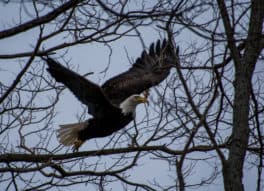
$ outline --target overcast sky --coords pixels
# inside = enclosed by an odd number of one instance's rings
[[[76,46],[70,48],[66,56],[79,72],[79,73],[84,74],[88,72],[94,72],[94,74],[88,77],[88,78],[97,83],[101,84],[110,77],[126,70],[130,67],[126,53],[126,49],[130,59],[135,59],[140,55],[143,48],[139,39],[130,37],[121,39],[111,44],[112,48],[111,64],[107,73],[100,73],[108,65],[110,52],[108,47],[103,45],[94,43]],[[25,32],[26,33],[2,40],[0,44],[0,54],[5,54],[17,52],[31,51],[32,49],[31,45],[35,43],[38,34],[33,30]],[[71,123],[76,121],[76,113],[82,110],[81,105],[69,91],[65,91],[61,98],[57,107],[58,113],[54,126],[65,123]],[[141,161],[141,165],[134,174],[140,180],[144,177],[152,176],[155,172],[157,180],[165,182],[173,181],[168,175],[167,171],[163,169],[169,168],[166,164],[155,161],[149,162],[149,159],[145,159]],[[0,30],[11,27],[13,23],[17,21],[19,10],[18,6],[14,3],[4,4],[0,2],[0,12],[1,16],[0,21]],[[11,83],[20,67],[11,60],[0,60],[0,78],[1,82]],[[151,42],[155,42],[159,38],[159,34],[151,28],[145,27],[147,28],[141,30],[143,39],[148,47]],[[255,178],[253,172],[246,168],[245,177],[245,190],[255,190]],[[214,184],[200,190],[203,191],[210,190],[219,191],[224,190],[220,179]],[[176,40],[180,47],[186,45],[187,40],[193,38],[191,33],[186,33]],[[200,176],[206,176],[207,170],[201,166],[195,170],[199,172]],[[92,141],[87,141],[81,150],[85,150],[90,146]],[[145,112],[144,106],[140,106],[137,112]],[[80,189],[84,187],[84,185],[78,185]],[[53,144],[59,144],[56,140]],[[114,184],[118,187],[118,183]],[[57,54],[64,52],[60,51]]]

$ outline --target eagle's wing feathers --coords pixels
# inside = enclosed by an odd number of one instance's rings
[[[47,69],[53,78],[54,77],[57,82],[60,82],[70,89],[71,92],[84,104],[88,106],[88,112],[92,115],[98,118],[102,115],[103,115],[106,110],[106,108],[114,109],[115,108],[109,101],[104,94],[102,90],[99,86],[92,82],[86,79],[82,76],[78,74],[63,66],[53,59],[48,57],[49,58],[43,58],[47,63],[49,67]]]
[[[169,75],[170,69],[175,63],[174,54],[174,49],[172,44],[165,40],[163,42],[157,41],[156,45],[152,43],[147,54],[146,50],[142,52],[141,57],[139,57],[129,70],[121,74],[110,79],[103,84],[102,87],[103,91],[114,104],[118,105],[128,97],[133,94],[140,94],[145,90],[160,83],[162,81]]]

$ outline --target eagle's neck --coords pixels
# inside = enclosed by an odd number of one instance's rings
[[[131,96],[129,97],[120,104],[120,109],[121,109],[123,114],[125,115],[132,114],[134,116],[135,116],[135,112],[137,104],[134,100],[133,102],[133,98]]]

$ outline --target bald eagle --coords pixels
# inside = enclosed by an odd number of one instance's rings
[[[135,62],[129,70],[110,79],[104,83],[101,87],[63,66],[53,59],[49,57],[42,58],[47,62],[48,66],[47,70],[56,81],[64,84],[83,104],[87,105],[89,114],[93,116],[93,117],[84,122],[72,124],[62,125],[58,131],[57,136],[60,143],[66,146],[73,146],[73,150],[77,150],[85,141],[93,138],[104,137],[108,136],[117,131],[123,128],[134,119],[136,106],[141,103],[147,103],[147,97],[139,95],[144,91],[162,82],[169,74],[171,68],[175,62],[173,58],[174,49],[171,43],[164,39],[162,43],[158,40],[156,44],[152,43],[148,52],[143,50],[142,54]]]

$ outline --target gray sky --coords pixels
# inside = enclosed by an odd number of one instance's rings
[[[108,65],[109,59],[109,49],[105,46],[94,43],[76,46],[69,49],[66,58],[70,60],[71,59],[70,63],[82,74],[89,72],[94,72],[94,74],[88,77],[88,78],[97,83],[101,84],[110,77],[130,68],[125,49],[126,49],[130,58],[135,59],[141,54],[142,46],[138,38],[123,38],[111,44],[113,52],[111,59],[111,65],[105,76],[105,74],[100,73]],[[174,176],[174,169],[169,170],[167,163],[152,160],[148,158],[144,158],[144,160],[140,161],[139,167],[132,171],[132,179],[139,180],[149,177],[153,177],[158,181],[166,184],[174,181],[169,175]],[[58,114],[54,122],[54,131],[59,124],[76,122],[76,114],[82,110],[81,104],[79,102],[67,89],[61,97],[57,107]],[[2,40],[0,44],[0,54],[4,54],[28,51],[32,50],[31,45],[35,43],[38,34],[33,30],[32,30],[16,36]],[[19,10],[15,3],[6,5],[0,2],[0,11],[1,15],[0,22],[0,31],[4,28],[9,28],[12,24],[17,22]],[[0,60],[0,81],[6,83],[11,83],[19,69],[19,65],[11,60]],[[159,37],[156,31],[149,27],[147,27],[141,30],[143,39],[148,47],[151,42],[155,42]],[[256,185],[254,171],[246,168],[245,175],[245,190],[254,190]],[[208,164],[204,163],[203,165],[198,165],[193,173],[197,174],[187,179],[187,182],[196,182],[196,176],[203,177],[208,176]],[[193,38],[192,33],[186,33],[178,38],[177,43],[184,48],[188,43],[187,41]],[[222,180],[218,179],[214,184],[204,188],[201,190],[213,190],[217,191],[223,190]],[[108,142],[103,140],[95,140],[87,141],[81,148],[81,150],[89,150],[91,147],[95,147],[95,143]],[[145,115],[145,110],[144,106],[140,106],[137,110],[140,119],[140,115]],[[81,189],[85,188],[84,184],[76,186]],[[196,154],[189,157],[199,157],[199,154]],[[56,140],[51,144],[59,144]],[[119,183],[115,183],[115,186],[119,187]],[[60,51],[56,53],[59,54],[64,51]],[[221,171],[219,163],[219,172]]]

